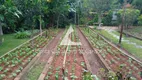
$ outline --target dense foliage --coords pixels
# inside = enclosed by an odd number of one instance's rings
[[[113,11],[116,10],[118,10],[119,16],[123,11],[121,10],[124,2],[124,0],[98,0],[73,0],[29,0],[1,0],[0,3],[0,31],[2,35],[3,31],[5,33],[9,33],[13,32],[20,31],[23,29],[26,30],[35,28],[39,29],[40,27],[43,28],[54,27],[52,26],[59,27],[64,27],[69,24],[71,23],[80,24],[86,24],[101,23],[108,26],[115,25],[112,20]],[[127,0],[127,5],[128,3],[130,4],[132,8],[127,9],[129,13],[126,13],[126,23],[134,23],[138,22],[136,18],[138,18],[139,14],[138,13],[136,10],[137,13],[133,13],[135,12],[134,9],[133,8],[135,8],[139,9],[141,12],[141,0]],[[93,13],[91,17],[93,18],[90,18],[90,12],[94,12]],[[135,16],[130,16],[133,15]],[[118,21],[119,23],[119,18]],[[128,24],[131,25],[133,24]]]
[[[137,19],[140,13],[141,12],[137,9],[126,9],[125,16],[125,26],[127,27],[132,26]],[[121,17],[123,16],[123,12],[124,12],[122,9],[118,11],[118,14],[120,22],[121,22]]]
[[[39,25],[40,26],[43,28],[51,27],[54,26],[61,27],[65,27],[65,25],[69,24],[70,19],[68,14],[72,12],[73,12],[72,15],[74,15],[74,12],[68,10],[70,9],[72,4],[76,2],[75,1],[63,0],[30,0],[4,0],[0,2],[0,21],[2,29],[1,30],[5,33],[9,33],[13,32],[20,31],[23,29],[26,30],[35,28],[39,29]],[[72,8],[74,7],[73,5]]]
[[[141,25],[142,25],[142,16],[141,14],[138,18],[138,24]]]

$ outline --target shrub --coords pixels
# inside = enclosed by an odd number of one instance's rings
[[[88,25],[93,25],[94,21],[92,20],[88,22]]]
[[[88,25],[95,25],[93,24],[98,22],[98,15],[96,14],[92,17],[94,18],[90,21],[88,21]]]
[[[112,17],[113,13],[114,12],[110,11],[105,15],[105,18],[104,16],[102,20],[103,24],[103,25],[108,26],[112,26],[112,22],[111,24],[112,20]]]
[[[23,31],[25,32],[18,32],[15,34],[15,38],[20,39],[22,39],[30,37],[31,33],[27,31]]]
[[[138,24],[141,25],[142,25],[142,16],[141,14],[138,18]]]

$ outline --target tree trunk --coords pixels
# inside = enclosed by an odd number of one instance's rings
[[[121,28],[119,41],[119,44],[121,44],[123,33],[123,28],[124,26],[122,22]]]
[[[99,13],[98,16],[98,21],[99,27],[101,27],[102,17],[101,18],[101,13]]]
[[[2,43],[3,38],[2,40],[3,32],[1,22],[0,23],[0,46]]]
[[[32,25],[31,37],[31,39],[33,39],[34,35],[33,30],[34,32],[34,25]],[[34,40],[31,41],[31,48],[34,48]]]
[[[79,12],[78,14],[78,27],[79,25]]]
[[[42,37],[42,25],[41,14],[40,16],[40,21],[39,19],[40,23],[40,34]]]
[[[59,26],[60,15],[60,13],[57,18],[57,30]]]
[[[76,11],[75,13],[75,26],[76,24]]]
[[[120,34],[119,43],[120,45],[122,41],[123,31],[125,20],[125,15],[126,9],[125,4],[126,6],[126,0],[124,0],[123,11],[122,22]]]

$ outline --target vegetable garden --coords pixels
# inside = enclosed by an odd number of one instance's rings
[[[24,69],[29,62],[30,64],[30,62],[40,51],[52,38],[52,36],[48,36],[48,37],[47,39],[46,34],[47,36],[46,31],[44,31],[41,37],[41,34],[40,34],[36,36],[32,39],[28,41],[20,46],[7,53],[0,58],[0,79],[3,80],[3,79],[8,80],[13,80],[23,69],[23,67]],[[57,34],[58,30],[54,30],[56,31],[49,34],[53,35]]]
[[[78,46],[74,45],[68,45],[70,46],[62,45],[58,45],[57,51],[54,58],[52,63],[49,68],[48,72],[45,78],[45,80],[62,80],[62,78],[70,80],[84,80],[85,76],[83,76],[83,72],[84,74],[86,70],[87,72],[87,69],[85,61],[83,56],[83,52],[82,52],[83,50],[81,46],[79,44]],[[74,32],[72,34],[71,33],[69,37],[72,41],[76,42],[79,42],[79,39],[76,31]],[[64,62],[64,58],[66,56],[65,64],[62,62]],[[62,66],[65,65],[65,67]]]
[[[128,78],[125,76],[131,75],[138,80],[140,79],[141,72],[140,71],[142,68],[142,63],[133,57],[126,54],[109,42],[102,36],[100,34],[89,28],[85,28],[81,27],[79,28],[73,27],[74,32],[71,33],[68,37],[71,41],[76,42],[81,42],[78,31],[80,31],[76,29],[80,29],[80,30],[86,39],[94,50],[94,54],[99,58],[96,59],[100,59],[102,63],[98,60],[100,64],[100,65],[104,65],[104,67],[100,67],[100,70],[98,70],[97,74],[92,74],[92,68],[90,68],[92,61],[88,62],[86,55],[85,57],[86,52],[85,51],[84,44],[80,45],[62,45],[60,44],[64,37],[67,32],[67,29],[65,29],[64,33],[63,33],[61,38],[55,46],[57,46],[55,53],[49,53],[53,55],[51,57],[50,55],[48,61],[50,61],[50,63],[45,63],[49,66],[43,65],[44,66],[40,65],[45,68],[43,70],[47,68],[46,72],[45,72],[43,77],[42,74],[44,73],[37,73],[42,75],[39,75],[39,80],[42,78],[44,80],[61,80],[65,79],[70,80],[88,80],[99,79],[103,80],[107,77],[105,72],[110,71],[114,72],[112,76],[112,74],[108,77],[111,78],[116,78],[114,75],[118,75],[115,73],[119,72],[121,73],[123,78]],[[57,29],[48,29],[48,34],[45,30],[43,33],[36,36],[32,39],[4,55],[0,58],[0,79],[5,80],[15,80],[15,79],[31,61],[42,49],[46,49],[47,48],[43,48],[51,41],[56,39],[56,34],[58,34],[59,30]],[[50,59],[50,57],[54,58],[51,61]]]
[[[0,80],[142,80],[142,59],[141,61],[142,53],[142,27],[142,0],[0,0],[0,56],[0,75]]]
[[[92,45],[98,52],[106,63],[108,67],[109,66],[111,68],[108,68],[115,72],[121,72],[123,74],[123,78],[124,77],[129,74],[131,74],[135,77],[136,77],[137,80],[140,80],[140,73],[141,75],[140,71],[142,68],[142,63],[123,53],[113,46],[109,44],[105,39],[104,41],[104,37],[103,39],[99,34],[92,30],[87,28],[81,28],[82,31],[87,37],[89,41]]]

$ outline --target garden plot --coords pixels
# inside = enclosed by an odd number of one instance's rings
[[[4,55],[0,58],[0,80],[13,80],[27,65],[39,52],[48,42],[51,38],[46,38],[45,35],[46,37],[46,32],[43,32],[42,36],[39,35],[35,37],[31,40],[22,45],[21,46],[16,48],[10,52]],[[56,30],[55,33],[57,33]]]
[[[47,73],[45,79],[43,80],[63,80],[63,78],[65,79],[66,77],[66,80],[88,80],[84,78],[90,77],[91,80],[92,80],[91,74],[90,71],[89,73],[87,69],[86,62],[83,56],[83,48],[79,45],[58,45],[57,51],[51,65],[50,66]],[[74,31],[76,32],[71,33],[69,36],[70,40],[74,42],[79,42],[79,39],[77,35],[76,30]],[[66,55],[65,65],[64,63],[65,53]]]
[[[83,33],[84,33],[94,48],[96,48],[99,53],[102,57],[103,59],[109,66],[114,72],[118,72],[118,71],[122,73],[123,74],[123,78],[124,77],[129,74],[131,74],[138,80],[140,80],[140,72],[142,68],[142,64],[138,62],[130,57],[124,54],[109,44],[104,40],[96,33],[92,30],[87,28],[81,28]]]

